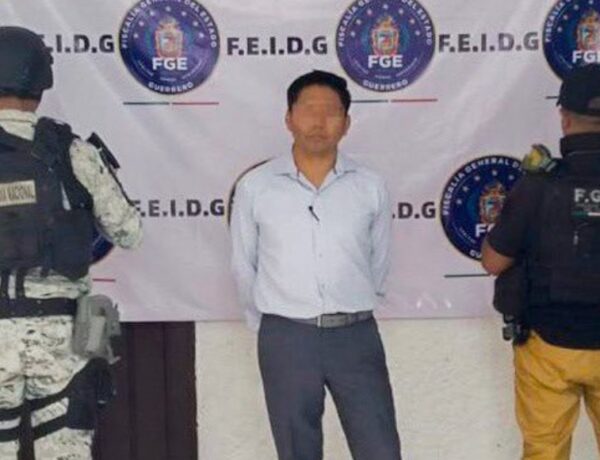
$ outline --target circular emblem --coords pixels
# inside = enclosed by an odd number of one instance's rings
[[[508,192],[512,187],[521,174],[520,161],[514,158],[503,156],[486,156],[471,161],[460,168],[450,179],[444,188],[440,207],[442,224],[446,235],[454,247],[466,256],[476,260],[481,259],[481,244],[488,231],[498,218]]]
[[[600,63],[600,0],[559,0],[551,10],[545,22],[543,38],[545,56],[550,66],[561,79],[573,68],[592,63]]]
[[[131,74],[142,84],[150,90],[163,94],[180,94],[191,90],[203,83],[210,75],[218,60],[220,45],[217,27],[212,17],[205,8],[193,0],[142,0],[135,4],[128,12],[121,26],[119,46],[122,58]]]
[[[401,90],[414,82],[421,75],[432,59],[435,47],[435,34],[432,21],[426,10],[415,0],[356,0],[345,12],[338,26],[336,36],[336,47],[339,60],[348,75],[357,83],[367,89],[382,92]]]
[[[94,228],[93,240],[92,253],[92,264],[96,264],[105,258],[111,252],[114,247],[114,245],[106,239]]]

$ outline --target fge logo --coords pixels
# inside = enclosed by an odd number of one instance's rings
[[[383,55],[368,55],[368,68],[372,69],[377,67],[385,69],[390,68],[396,68],[398,69],[403,67],[403,55],[395,55],[391,56]]]
[[[336,37],[336,45],[338,57],[343,68],[354,81],[365,88],[379,92],[399,90],[414,82],[421,75],[432,59],[435,47],[435,34],[432,21],[427,12],[417,0],[356,0],[345,12],[338,26]]]
[[[130,9],[122,23],[119,44],[122,57],[129,71],[138,81],[151,90],[163,94],[177,94],[189,91],[201,84],[208,78],[215,66],[219,55],[219,36],[215,22],[207,10],[194,0],[163,0],[159,2],[148,0],[144,0],[139,2]]]
[[[548,63],[556,74],[562,78],[575,67],[581,66],[592,63],[600,63],[600,0],[559,0],[551,10],[546,20],[544,28],[544,50]]]
[[[183,43],[184,41],[183,32],[178,22],[174,18],[168,17],[160,22],[154,33],[155,45],[156,53],[159,57],[153,57],[152,62],[153,70],[157,70],[162,67],[168,70],[188,70],[188,57],[183,57]]]
[[[520,161],[510,157],[498,155],[476,158],[464,165],[454,173],[444,188],[441,201],[441,220],[444,231],[451,244],[463,254],[470,258],[477,260],[481,259],[481,245],[485,236],[497,221],[505,201],[507,194],[521,174]]]
[[[188,62],[187,58],[183,57],[179,58],[170,58],[154,57],[152,60],[152,66],[153,70],[157,70],[161,68],[172,71],[176,70],[181,71],[188,70]]]

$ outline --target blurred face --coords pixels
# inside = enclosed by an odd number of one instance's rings
[[[324,156],[336,152],[338,144],[349,128],[350,122],[350,117],[346,115],[344,107],[338,94],[332,89],[325,86],[314,85],[304,88],[300,93],[298,99],[286,115],[286,125],[294,138],[295,148],[304,153],[317,156]]]

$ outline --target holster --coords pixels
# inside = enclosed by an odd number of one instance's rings
[[[519,262],[501,273],[495,280],[493,305],[496,310],[504,315],[519,318],[523,317],[528,307],[530,284],[528,276],[527,267],[525,262]]]
[[[529,330],[527,318],[527,313],[530,301],[530,281],[526,262],[518,262],[500,274],[495,280],[495,284],[493,304],[495,309],[502,314],[505,325],[502,332],[503,338],[508,341],[512,341],[513,345],[521,345],[525,343],[529,336]]]
[[[75,318],[72,346],[74,352],[86,358],[104,358],[111,364],[117,361],[113,351],[112,341],[121,335],[121,331],[118,310],[110,298],[104,295],[83,296],[78,301],[77,312]]]
[[[33,435],[36,440],[66,428],[78,430],[95,430],[97,423],[99,410],[106,406],[108,402],[116,396],[116,392],[112,376],[107,361],[102,358],[94,358],[89,361],[71,380],[67,386],[60,392],[42,398],[30,400],[30,407],[33,413],[44,409],[66,398],[68,399],[67,413],[44,421],[33,428]],[[10,432],[0,432],[0,441],[10,435]],[[4,417],[11,416],[10,412],[6,413]]]
[[[503,315],[504,326],[502,330],[502,335],[504,340],[512,342],[515,346],[523,345],[528,340],[531,331],[525,319],[523,318],[515,318],[507,315]]]

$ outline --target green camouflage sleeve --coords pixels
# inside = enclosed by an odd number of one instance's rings
[[[120,185],[111,172],[103,162],[98,151],[89,143],[76,139],[71,146],[70,151],[74,174],[80,182],[88,191],[94,199],[94,213],[100,231],[113,243],[122,248],[135,248],[140,244],[142,237],[141,219],[137,211],[124,194]]]

